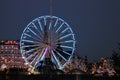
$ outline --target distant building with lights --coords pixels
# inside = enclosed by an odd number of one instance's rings
[[[1,40],[0,43],[0,68],[4,65],[6,65],[8,69],[9,68],[15,67],[18,68],[26,68],[29,66],[25,65],[25,62],[22,57],[19,50],[19,41],[17,40]]]

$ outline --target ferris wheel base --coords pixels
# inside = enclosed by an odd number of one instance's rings
[[[37,72],[38,70],[39,74],[54,74],[65,73],[61,70],[57,69],[56,65],[51,61],[51,58],[45,58],[45,60],[44,61],[40,61],[40,64],[42,64],[37,67]]]

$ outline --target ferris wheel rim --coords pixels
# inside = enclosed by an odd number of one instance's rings
[[[51,17],[51,16],[47,15],[45,16],[41,16],[37,18],[36,18],[30,22],[27,26],[26,28],[25,26],[25,29],[23,31],[20,39],[20,49],[23,59],[24,57],[25,62],[29,64],[29,63],[30,62],[25,59],[23,54],[22,53],[22,47],[21,49],[22,44],[21,43],[22,43],[22,39],[24,34],[22,34],[26,31],[25,30],[27,30],[28,27],[29,28],[29,25],[38,19],[40,19],[46,17]],[[75,41],[74,34],[73,36],[73,40],[74,40],[73,44],[73,48],[72,53],[68,60],[67,61],[61,68],[63,68],[68,62],[72,57],[73,54],[75,49]],[[54,18],[59,19],[60,20],[64,22],[65,22],[65,23],[72,33],[73,34],[73,32],[71,28],[67,22],[66,22],[62,19],[55,16],[52,16],[53,19]],[[30,65],[28,65],[31,67],[34,67]]]

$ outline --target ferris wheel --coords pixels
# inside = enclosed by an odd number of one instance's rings
[[[55,16],[51,16],[47,15],[49,16],[42,16],[35,19],[28,24],[25,28],[21,36],[20,43],[20,49],[22,56],[27,64],[34,69],[39,65],[41,60],[42,61],[47,57],[49,56],[54,64],[55,64],[57,68],[61,69],[69,62],[73,55],[75,48],[75,39],[74,34],[70,26],[62,19]]]

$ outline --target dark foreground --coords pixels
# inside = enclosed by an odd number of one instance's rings
[[[85,75],[81,74],[83,75],[79,74],[46,74],[32,75],[18,74],[11,74],[3,75],[5,74],[0,74],[0,80],[120,80],[120,76],[117,76],[119,75],[108,77],[110,76],[96,76],[84,74]]]

